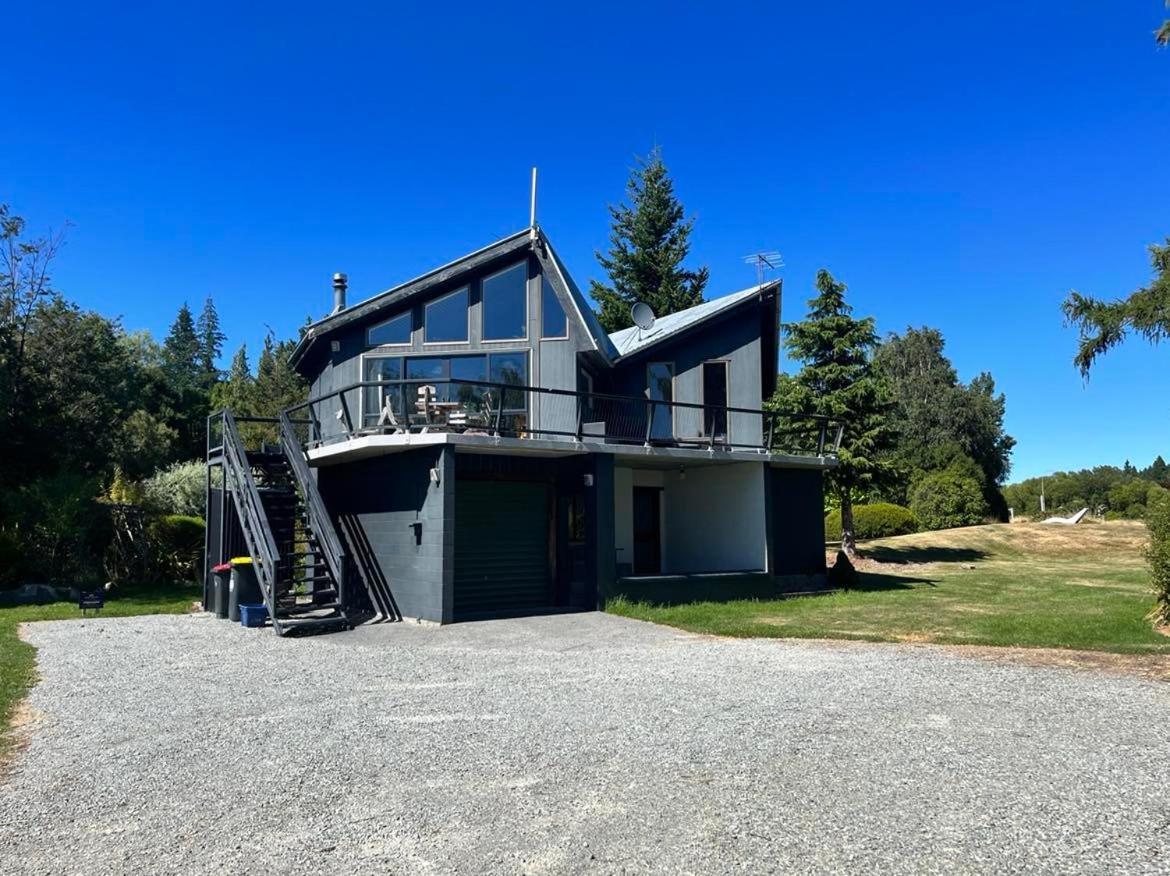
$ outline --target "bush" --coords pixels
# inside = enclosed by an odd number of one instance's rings
[[[12,494],[0,498],[0,505],[9,515],[5,528],[3,552],[8,555],[7,569],[2,576],[9,584],[44,583],[74,586],[103,580],[102,557],[111,538],[110,518],[105,506],[95,500],[99,492],[98,480],[78,474],[65,472],[31,481]]]
[[[866,539],[881,538],[912,533],[920,529],[919,522],[909,508],[889,503],[876,503],[868,505],[857,505],[853,508],[855,535],[858,539]],[[825,517],[826,540],[835,541],[842,539],[841,510],[836,508]]]
[[[953,469],[928,473],[918,481],[911,492],[910,508],[925,529],[934,530],[974,525],[982,522],[987,511],[980,483],[975,479]]]
[[[1155,596],[1155,605],[1149,616],[1156,625],[1170,625],[1170,491],[1158,487],[1158,493],[1151,490],[1147,500],[1146,524],[1150,534],[1150,543],[1147,549],[1146,558],[1150,568],[1152,585]]]
[[[165,515],[149,523],[148,532],[152,556],[152,565],[161,579],[170,582],[182,580],[199,582],[201,571],[205,525],[201,518],[183,515]]]
[[[143,503],[147,509],[156,514],[201,517],[205,514],[205,463],[198,461],[176,463],[145,480]]]

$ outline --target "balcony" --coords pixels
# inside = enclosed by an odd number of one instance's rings
[[[825,416],[536,387],[515,383],[452,379],[427,381],[415,380],[361,381],[314,397],[288,410],[311,459],[338,461],[356,451],[377,448],[384,452],[425,444],[444,443],[483,448],[513,448],[519,452],[561,453],[605,449],[615,452],[703,454],[761,454],[833,464],[841,440],[842,425]]]

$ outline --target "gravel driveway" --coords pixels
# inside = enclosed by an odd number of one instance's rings
[[[24,630],[40,651],[29,744],[0,783],[0,873],[35,873],[712,872],[741,871],[1170,872],[1170,684],[1060,669],[1031,668],[953,657],[938,649],[810,642],[716,640],[595,613],[431,628],[400,624],[294,641],[200,616],[39,623]]]

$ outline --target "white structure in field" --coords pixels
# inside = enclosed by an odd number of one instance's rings
[[[1068,517],[1064,517],[1056,516],[1048,518],[1041,522],[1045,524],[1068,525],[1074,525],[1080,522],[1087,514],[1089,509],[1086,507]]]

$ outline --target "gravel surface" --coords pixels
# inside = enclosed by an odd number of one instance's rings
[[[1077,671],[1005,665],[955,657],[940,649],[812,642],[718,640],[604,615],[588,614],[427,628],[402,623],[295,641],[200,616],[39,623],[24,632],[41,651],[28,743],[0,783],[0,873],[729,872],[1170,872],[1170,684]]]

